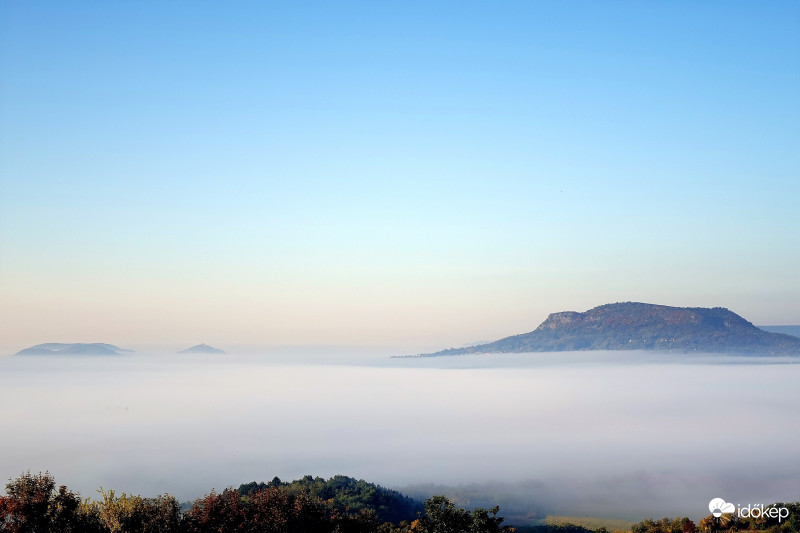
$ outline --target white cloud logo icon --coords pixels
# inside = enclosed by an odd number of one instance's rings
[[[735,512],[735,504],[725,502],[722,498],[715,498],[710,501],[709,506],[709,510],[714,517],[721,517],[722,514],[733,513]]]

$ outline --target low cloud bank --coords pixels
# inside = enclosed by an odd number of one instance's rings
[[[326,476],[342,473],[398,488],[418,496],[441,492],[459,496],[467,506],[501,504],[504,515],[534,518],[552,514],[632,518],[671,515],[705,516],[709,499],[758,503],[797,498],[800,493],[800,429],[796,423],[800,405],[800,365],[736,359],[734,365],[635,355],[543,354],[540,358],[508,357],[445,358],[428,361],[378,358],[297,360],[254,356],[128,356],[112,359],[7,359],[0,362],[0,418],[4,423],[4,452],[0,458],[0,475],[10,479],[25,470],[49,470],[58,480],[90,497],[99,486],[148,495],[167,492],[190,500],[212,490],[253,480],[292,479],[308,474]]]

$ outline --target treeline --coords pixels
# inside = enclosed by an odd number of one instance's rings
[[[219,493],[214,491],[197,500],[184,510],[173,496],[165,495],[149,498],[101,489],[101,500],[84,499],[63,485],[58,487],[50,473],[32,475],[29,471],[6,484],[6,496],[0,497],[0,531],[18,533],[354,533],[498,533],[513,532],[513,528],[502,525],[503,518],[497,515],[499,508],[466,510],[457,507],[444,496],[435,496],[420,504],[396,492],[344,476],[337,476],[328,480],[309,476],[291,483],[280,482],[277,478],[267,484],[246,484],[237,489],[229,488]],[[408,518],[393,522],[380,517],[403,516]],[[413,508],[419,508],[414,519],[406,514]]]
[[[149,498],[100,489],[101,498],[93,500],[83,498],[63,485],[57,487],[50,473],[32,474],[28,472],[6,483],[6,496],[0,496],[0,532],[19,533],[366,533],[507,533],[611,533],[603,527],[593,530],[574,524],[521,526],[517,528],[502,525],[504,519],[498,515],[499,507],[463,509],[444,496],[433,496],[422,504],[395,491],[345,476],[336,476],[327,480],[310,476],[288,483],[275,478],[269,483],[250,483],[218,492],[214,491],[182,507],[174,497],[167,494]],[[710,515],[696,524],[688,518],[647,519],[633,525],[627,533],[734,533],[746,531],[761,531],[767,533],[800,533],[800,502],[767,505],[744,519],[728,513],[717,519]]]

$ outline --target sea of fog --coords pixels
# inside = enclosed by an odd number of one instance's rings
[[[755,358],[627,352],[584,352],[415,358],[315,353],[228,355],[128,355],[116,357],[5,357],[0,360],[1,478],[13,478],[26,470],[51,472],[58,482],[91,497],[99,487],[148,495],[168,492],[187,501],[211,491],[250,481],[347,474],[420,496],[444,491],[467,505],[501,504],[501,515],[534,518],[549,514],[638,518],[671,515],[706,516],[708,500],[716,496],[738,504],[800,500],[800,358]]]

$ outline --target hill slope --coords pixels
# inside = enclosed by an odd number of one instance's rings
[[[673,351],[765,355],[800,355],[800,338],[761,330],[740,316],[724,308],[686,308],[631,302],[602,305],[582,313],[572,311],[553,313],[533,331],[481,345],[443,350],[426,356],[455,355],[475,353],[490,353],[598,350],[669,350]]]

